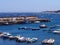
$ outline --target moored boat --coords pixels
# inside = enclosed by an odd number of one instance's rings
[[[19,37],[19,39],[18,37],[16,41],[19,42],[25,42],[26,41],[25,37]]]
[[[40,23],[40,21],[36,21],[33,23]]]
[[[32,28],[32,30],[40,30],[40,28]]]
[[[27,38],[26,41],[28,43],[33,43],[37,41],[38,39],[39,38],[34,38],[30,39],[32,38]]]
[[[42,42],[42,44],[53,44],[55,40],[53,39],[44,39]]]
[[[60,34],[60,29],[56,29],[58,30],[54,30],[53,33]]]
[[[5,39],[9,38],[7,37],[10,36],[11,36],[11,34],[7,32],[3,32],[2,38]]]
[[[22,27],[18,28],[19,30],[21,29],[28,30],[33,28],[28,27],[30,28],[26,27]]]
[[[15,39],[15,37],[11,35],[12,36],[9,36],[7,37],[11,40]]]
[[[42,28],[46,28],[48,27],[44,24],[43,24],[38,27]]]

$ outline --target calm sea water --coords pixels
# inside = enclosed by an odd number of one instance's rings
[[[43,39],[52,38],[56,39],[55,40],[54,44],[52,45],[58,45],[56,44],[60,45],[60,34],[55,34],[51,32],[50,33],[46,31],[42,31],[45,30],[50,30],[49,26],[54,25],[60,25],[60,14],[44,14],[36,13],[38,14],[34,13],[7,13],[9,14],[5,13],[0,13],[0,17],[5,16],[5,17],[8,16],[22,16],[20,15],[24,16],[28,16],[33,15],[34,17],[34,15],[40,18],[41,17],[42,18],[46,18],[51,20],[51,22],[44,22],[46,23],[42,22],[44,23],[41,22],[37,24],[38,23],[32,24],[20,24],[10,25],[6,25],[0,26],[0,31],[3,32],[8,32],[12,34],[13,35],[20,35],[26,37],[32,37],[30,38],[35,37],[39,38],[38,39],[38,41],[34,43],[31,43],[27,44],[26,42],[24,43],[19,43],[14,40],[8,40],[10,39],[4,40],[0,38],[0,45],[38,45],[42,45],[41,42]],[[18,30],[19,27],[26,27],[24,26],[28,27],[37,28],[40,27],[38,26],[42,24],[45,24],[49,27],[47,28],[33,31],[31,30]],[[54,27],[54,31],[56,29],[60,29],[60,27],[56,27],[55,29]]]

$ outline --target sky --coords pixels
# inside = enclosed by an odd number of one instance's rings
[[[0,0],[0,12],[39,12],[49,10],[59,10],[60,8],[60,0]]]

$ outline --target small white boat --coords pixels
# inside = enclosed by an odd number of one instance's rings
[[[54,30],[53,33],[55,33],[59,34],[60,33],[60,29],[56,29],[58,30]]]
[[[55,40],[53,39],[44,39],[42,42],[42,44],[53,44]]]
[[[40,28],[46,28],[48,27],[44,24],[40,25]]]
[[[19,35],[15,36],[14,35],[16,42],[18,39],[18,38],[22,37]]]
[[[15,41],[20,42],[25,42],[26,40],[26,38],[24,37],[20,37]]]
[[[12,36],[8,36],[9,39],[15,39],[15,37],[11,35]]]
[[[14,37],[17,39],[21,37],[22,36],[18,35]]]
[[[40,23],[40,21],[36,21],[33,23]]]
[[[25,37],[20,37],[22,36],[18,35],[16,36],[15,37],[16,41],[19,42],[25,42],[26,41]]]
[[[49,39],[47,42],[52,44],[53,42],[54,44],[54,39]]]
[[[9,37],[7,36],[11,36],[11,34],[7,32],[3,32],[2,37],[3,38],[5,39]]]
[[[8,32],[3,32],[4,35],[9,35],[7,36],[12,35]]]
[[[37,41],[38,39],[39,38],[34,38],[30,39],[32,38],[27,38],[26,42],[29,43],[33,43]]]

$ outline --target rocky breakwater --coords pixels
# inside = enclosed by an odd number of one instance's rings
[[[30,23],[43,22],[50,22],[50,20],[45,18],[39,18],[35,16],[18,16],[14,17],[0,17],[0,25],[4,25],[11,24],[17,24],[26,23]]]

